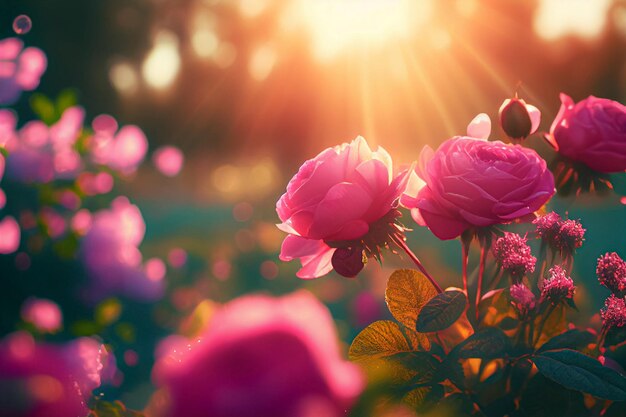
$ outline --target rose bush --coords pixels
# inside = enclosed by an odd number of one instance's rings
[[[546,137],[549,143],[562,155],[575,161],[581,162],[596,171],[604,173],[619,172],[626,170],[626,106],[612,100],[590,96],[576,104],[568,95],[562,93],[560,97],[562,103],[558,114],[553,122],[549,133]]]

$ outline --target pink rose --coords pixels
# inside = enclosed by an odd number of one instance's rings
[[[553,175],[547,169],[545,161],[533,150],[500,142],[457,136],[446,141],[434,152],[428,146],[422,151],[421,166],[417,168],[418,175],[413,173],[401,201],[404,206],[412,210],[413,217],[419,224],[427,226],[439,239],[451,239],[460,235],[467,229],[511,222],[516,219],[533,213],[549,200],[555,191]]]
[[[309,293],[302,291],[280,298],[273,298],[266,296],[244,296],[225,305],[217,310],[199,339],[180,346],[181,342],[169,342],[171,354],[162,355],[153,369],[153,378],[156,384],[166,389],[169,400],[166,416],[207,417],[302,417],[316,414],[328,417],[344,416],[362,389],[364,381],[357,366],[340,358],[336,332],[328,309]]]
[[[407,176],[405,172],[394,177],[391,158],[382,147],[373,152],[361,136],[350,143],[327,149],[311,160],[306,161],[289,183],[286,191],[277,202],[276,209],[282,223],[278,227],[289,234],[282,244],[280,259],[286,262],[299,257],[303,268],[296,274],[301,278],[315,278],[327,274],[333,267],[331,260],[339,242],[352,242],[359,247],[357,251],[345,249],[360,259],[362,242],[372,240],[375,247],[380,236],[386,235],[376,222],[392,212],[406,184]]]
[[[80,338],[64,345],[36,343],[30,334],[23,332],[8,335],[0,344],[0,373],[2,380],[0,387],[0,396],[2,400],[0,416],[47,417],[86,416],[89,412],[87,404],[93,390],[100,386],[104,360],[107,354],[102,345],[93,339],[87,338]]]
[[[560,110],[551,127],[550,134],[546,136],[549,143],[561,154],[575,161],[582,162],[593,170],[606,173],[626,171],[626,106],[614,101],[591,96],[575,104],[570,97],[563,93],[560,96],[562,104]]]

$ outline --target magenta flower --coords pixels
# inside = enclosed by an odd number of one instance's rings
[[[153,369],[153,379],[157,385],[165,388],[170,401],[167,416],[206,417],[308,417],[314,409],[326,417],[344,416],[365,384],[357,366],[340,358],[337,337],[329,311],[309,293],[302,291],[280,298],[264,296],[244,296],[225,305],[215,313],[200,338],[160,358]]]
[[[617,253],[613,252],[611,253],[607,253],[598,258],[596,272],[599,282],[613,292],[613,293],[618,294],[626,292],[626,263]]]
[[[84,416],[88,414],[87,402],[93,390],[101,385],[101,374],[106,353],[102,345],[92,339],[80,338],[64,345],[37,344],[28,333],[20,332],[8,336],[0,342],[0,372],[3,382],[0,386],[0,396],[3,400],[2,405],[2,415],[29,417],[55,417]]]
[[[112,169],[124,174],[130,174],[136,171],[137,167],[143,160],[146,154],[148,147],[148,142],[144,133],[138,126],[132,125],[127,125],[118,130],[118,124],[111,116],[105,115],[100,115],[94,119],[92,126],[94,130],[94,134],[91,140],[91,146],[92,158],[95,163],[107,166]]]
[[[561,222],[559,229],[554,238],[554,246],[565,254],[572,254],[574,250],[582,246],[586,229],[584,229],[579,221],[569,219]]]
[[[90,227],[81,241],[80,255],[92,282],[91,293],[96,300],[111,294],[121,294],[133,298],[144,300],[155,300],[162,296],[164,289],[164,284],[163,276],[154,271],[156,265],[152,262],[148,265],[149,275],[142,264],[142,255],[138,248],[143,239],[145,232],[145,224],[138,208],[130,203],[125,197],[118,197],[113,201],[110,209],[96,212],[90,220]]]
[[[534,106],[526,104],[524,100],[516,98],[510,99],[506,99],[502,104],[499,110],[499,119],[503,130],[509,138],[516,140],[520,140],[524,139],[537,130],[540,124],[541,114],[539,110]]]
[[[0,254],[10,254],[14,252],[19,248],[21,237],[21,233],[19,225],[15,219],[10,216],[5,216],[0,222]]]
[[[22,40],[16,38],[8,38],[0,40],[0,104],[12,104],[17,101],[23,91],[32,91],[39,85],[40,79],[47,67],[47,60],[45,55],[40,49],[32,47],[24,49]]]
[[[498,264],[506,271],[510,273],[515,282],[519,280],[526,274],[533,272],[535,268],[536,258],[532,256],[531,249],[527,243],[527,238],[514,233],[505,232],[504,236],[497,239],[493,248],[493,253]]]
[[[21,308],[21,316],[24,321],[33,324],[40,332],[53,333],[59,330],[62,325],[62,314],[60,308],[56,303],[50,300],[31,297],[24,302]]]
[[[547,168],[545,162],[535,151],[516,145],[508,145],[499,141],[491,142],[477,138],[456,136],[446,141],[434,153],[430,147],[425,147],[420,158],[422,162],[413,175],[424,180],[420,183],[412,180],[418,186],[409,186],[400,203],[410,209],[413,217],[418,224],[426,226],[440,239],[453,239],[468,229],[506,223],[532,214],[550,199],[555,192],[553,176]],[[471,124],[467,131],[474,130]]]
[[[561,93],[560,97],[562,104],[559,112],[552,124],[550,132],[546,137],[549,143],[561,154],[575,161],[581,162],[596,171],[606,173],[626,171],[626,107],[618,102],[591,96],[575,104],[568,95]]]
[[[551,245],[555,246],[556,237],[561,227],[562,221],[561,217],[555,212],[551,212],[547,214],[539,217],[532,222],[536,227],[536,231],[537,237],[547,242]]]
[[[515,284],[510,287],[510,294],[513,306],[515,307],[519,314],[522,318],[526,317],[536,306],[536,300],[535,296],[530,289],[522,283],[518,283],[520,284]]]
[[[567,275],[565,270],[560,265],[554,265],[549,271],[549,277],[544,280],[541,290],[541,297],[548,300],[554,304],[556,304],[567,299],[572,299],[576,288],[571,277]]]
[[[327,149],[311,160],[306,161],[289,183],[286,191],[277,202],[276,209],[282,223],[278,227],[289,234],[282,244],[280,260],[288,261],[299,258],[302,264],[297,276],[301,278],[317,278],[333,270],[333,256],[339,248],[335,262],[343,266],[344,261],[349,263],[344,273],[358,273],[353,265],[363,258],[362,251],[368,256],[379,256],[379,249],[390,239],[390,235],[398,233],[398,229],[394,222],[399,215],[395,210],[398,199],[406,185],[407,177],[405,172],[394,177],[391,158],[382,147],[373,152],[361,136],[350,143]]]
[[[152,160],[156,168],[164,175],[170,177],[178,175],[183,166],[184,160],[184,156],[181,150],[173,146],[164,146],[157,149],[152,156]]]
[[[606,328],[617,328],[626,326],[626,299],[623,297],[618,297],[614,294],[611,294],[605,301],[605,307],[601,311],[601,317]]]
[[[74,178],[82,167],[82,162],[79,154],[73,147],[81,132],[84,115],[84,110],[77,106],[66,109],[59,120],[53,125],[49,127],[40,121],[32,121],[25,124],[21,129],[10,136],[5,145],[10,154],[7,160],[7,171],[10,178],[16,181],[28,183],[34,182],[45,183],[58,178],[65,179]]]

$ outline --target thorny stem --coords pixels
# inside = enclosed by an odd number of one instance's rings
[[[403,239],[395,236],[391,236],[392,240],[402,249],[403,249],[410,259],[414,262],[417,267],[428,279],[434,286],[438,293],[442,293],[443,292],[441,288],[437,282],[431,277],[415,254],[414,254]]]

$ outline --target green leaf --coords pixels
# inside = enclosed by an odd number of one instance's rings
[[[397,323],[390,321],[376,321],[368,326],[358,334],[352,343],[349,350],[349,358],[354,361],[361,361],[387,357],[402,352],[410,352],[414,349],[412,349]]]
[[[510,345],[510,340],[501,329],[493,327],[489,327],[474,334],[456,347],[450,355],[462,358],[470,358],[491,359],[500,358],[505,356]]]
[[[57,120],[57,116],[54,103],[44,95],[39,93],[36,93],[31,96],[30,100],[30,104],[33,111],[45,124],[49,125],[53,124]]]
[[[416,325],[417,331],[423,333],[440,331],[445,329],[452,325],[461,315],[466,307],[466,297],[463,292],[456,290],[452,290],[438,294],[434,297],[424,306],[419,314]]]
[[[403,352],[392,356],[388,358],[402,365],[406,368],[410,369],[417,374],[412,378],[411,383],[416,384],[426,384],[431,381],[440,363],[439,360],[429,353],[423,352]]]
[[[59,115],[60,115],[67,109],[71,107],[76,105],[78,102],[77,94],[76,90],[72,89],[65,89],[59,93],[56,99],[56,109]]]
[[[532,359],[538,369],[543,375],[567,388],[590,394],[596,397],[609,400],[622,401],[626,400],[626,378],[609,368],[603,366],[595,359],[576,351],[567,349],[542,352]]]
[[[387,304],[390,311],[396,320],[409,329],[415,329],[417,318],[421,310],[431,299],[437,295],[437,291],[427,278],[421,273],[415,270],[402,269],[393,272],[388,281],[385,295]]]
[[[519,415],[527,417],[580,416],[584,416],[589,414],[588,410],[584,407],[583,396],[578,392],[569,390],[545,377],[540,374],[536,374],[527,384],[521,396]]]
[[[567,348],[576,350],[581,349],[594,342],[596,337],[590,332],[585,330],[572,329],[555,336],[550,339],[539,348],[537,352],[542,352],[551,350]]]

